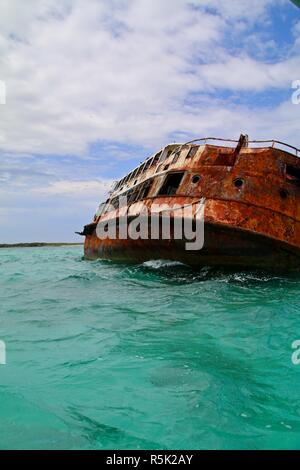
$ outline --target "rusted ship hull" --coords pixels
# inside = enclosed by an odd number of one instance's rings
[[[118,217],[118,208],[114,213],[101,215],[95,219],[85,240],[85,257],[89,259],[102,258],[125,262],[142,262],[155,259],[176,260],[192,266],[224,266],[241,268],[245,267],[271,269],[300,270],[300,163],[298,157],[286,151],[274,147],[250,148],[240,141],[236,148],[205,145],[196,147],[185,144],[180,147],[180,156],[175,162],[174,153],[165,158],[163,172],[157,171],[145,176],[143,181],[151,181],[150,194],[143,198],[143,203],[149,206],[158,199],[163,204],[170,204],[174,202],[181,204],[194,203],[201,198],[205,198],[205,214],[204,245],[201,250],[187,251],[185,247],[186,240],[163,240],[99,239],[94,226],[103,218]],[[161,194],[168,176],[182,171],[182,179],[179,187],[172,196]],[[141,201],[134,201],[128,206],[132,209]],[[195,149],[190,159],[191,148]],[[118,195],[118,190],[113,195]]]
[[[139,240],[135,242],[131,240],[111,242],[107,240],[103,242],[93,236],[88,236],[85,243],[85,257],[90,260],[101,259],[113,260],[117,262],[132,263],[141,263],[151,260],[170,260],[177,261],[193,267],[211,266],[218,267],[263,269],[281,271],[298,271],[300,264],[300,249],[293,250],[287,245],[256,234],[250,234],[242,230],[233,231],[223,227],[207,224],[205,229],[207,242],[201,251],[189,252],[185,250],[184,241],[175,241]]]
[[[99,258],[127,263],[141,263],[156,259],[178,261],[193,267],[212,266],[217,267],[246,268],[297,271],[300,267],[300,249],[278,239],[245,229],[232,226],[215,221],[211,217],[206,219],[204,233],[204,246],[200,251],[186,251],[186,240],[130,240],[100,240],[95,233],[86,236],[84,250],[86,259],[94,260]],[[246,207],[247,213],[246,217],[249,217],[249,211]]]

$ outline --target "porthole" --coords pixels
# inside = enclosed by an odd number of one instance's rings
[[[198,175],[194,175],[192,178],[192,182],[193,184],[197,184],[200,180],[200,176]]]
[[[241,188],[244,184],[244,180],[240,178],[236,178],[238,179],[234,180],[234,184],[236,188]]]
[[[287,190],[283,189],[282,188],[279,192],[281,198],[283,199],[287,199],[287,198],[289,194]]]

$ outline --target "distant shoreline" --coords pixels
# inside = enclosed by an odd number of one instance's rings
[[[41,247],[52,247],[71,246],[81,246],[84,244],[82,243],[49,243],[37,242],[34,242],[30,243],[25,243],[5,244],[0,244],[0,248],[22,248]]]

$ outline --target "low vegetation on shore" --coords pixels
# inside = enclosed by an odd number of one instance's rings
[[[23,248],[30,247],[28,248],[35,247],[51,247],[70,246],[79,246],[84,244],[82,243],[49,243],[37,242],[34,242],[30,243],[26,243],[6,244],[0,244],[0,248]]]

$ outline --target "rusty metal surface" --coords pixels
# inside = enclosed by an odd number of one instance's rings
[[[184,144],[181,148],[180,158],[172,164],[172,155],[162,163],[167,169],[155,173],[155,168],[150,170],[144,175],[144,179],[152,178],[153,183],[149,195],[144,202],[149,206],[158,199],[157,194],[167,174],[175,170],[185,172],[184,178],[176,195],[171,197],[160,197],[160,203],[186,204],[199,201],[201,197],[206,198],[205,219],[205,244],[203,249],[198,252],[187,252],[184,248],[184,241],[142,240],[99,240],[94,232],[86,236],[85,245],[85,256],[91,260],[98,257],[127,261],[140,262],[152,259],[174,259],[193,265],[217,265],[244,266],[293,269],[300,267],[300,181],[296,178],[289,178],[286,172],[287,165],[300,172],[300,159],[282,150],[269,147],[261,148],[251,148],[241,147],[237,153],[235,148],[210,145],[200,145],[193,159],[187,158],[191,145]],[[101,220],[107,220],[112,217],[118,217],[119,210],[101,216]],[[139,201],[130,206],[131,214],[138,213]],[[191,178],[196,175],[200,176],[199,182],[193,183]],[[236,181],[243,181],[241,186],[236,185]]]

